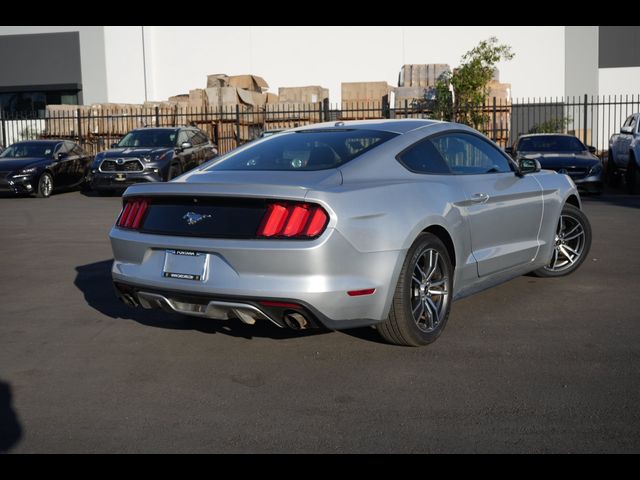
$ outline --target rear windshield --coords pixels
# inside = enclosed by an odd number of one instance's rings
[[[232,153],[209,167],[208,170],[239,170],[302,171],[324,170],[341,166],[368,151],[398,135],[391,132],[363,130],[309,130],[300,132],[286,133],[276,135],[236,153]]]
[[[518,144],[517,150],[523,152],[582,152],[586,149],[582,142],[575,137],[567,136],[551,136],[543,136],[525,137],[521,139]]]

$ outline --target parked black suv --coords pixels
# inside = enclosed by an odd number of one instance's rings
[[[187,171],[192,169],[217,156],[217,148],[202,131],[194,127],[146,128],[132,130],[118,143],[113,145],[111,150],[97,154],[90,173],[91,188],[99,192],[121,190],[134,183],[168,181]]]

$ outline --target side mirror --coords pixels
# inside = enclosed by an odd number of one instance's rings
[[[519,165],[520,171],[523,175],[525,174],[536,173],[541,171],[541,166],[540,162],[536,159],[527,158],[523,158],[518,161]]]
[[[187,150],[192,148],[193,147],[192,143],[188,142],[185,142],[180,145],[181,150]]]
[[[504,151],[506,151],[504,152],[511,156],[513,155],[513,147],[505,147]]]
[[[587,148],[590,153],[595,154],[597,153],[597,151],[596,147],[588,145]]]
[[[632,134],[633,132],[633,127],[625,126],[623,126],[620,131],[620,133],[625,134]]]

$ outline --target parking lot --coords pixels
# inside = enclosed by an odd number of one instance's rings
[[[615,192],[584,200],[584,207],[593,224],[594,240],[588,260],[576,274],[559,280],[523,277],[455,304],[447,327],[437,343],[419,350],[382,344],[373,328],[342,332],[299,333],[280,330],[268,323],[251,327],[238,321],[222,322],[181,317],[162,312],[130,310],[115,299],[110,282],[111,252],[107,234],[119,211],[121,199],[93,197],[74,192],[58,194],[49,199],[0,198],[0,449],[12,452],[634,452],[640,451],[640,316],[637,303],[640,280],[640,196],[631,197]]]

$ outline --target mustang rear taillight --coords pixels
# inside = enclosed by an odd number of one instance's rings
[[[120,228],[132,229],[136,230],[140,228],[148,209],[149,201],[145,199],[132,199],[127,201],[116,224]]]
[[[304,203],[276,202],[268,205],[267,210],[261,223],[257,233],[258,237],[277,238],[294,238],[298,239],[315,238],[324,232],[328,222],[328,214],[321,206]]]

